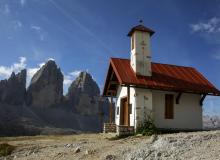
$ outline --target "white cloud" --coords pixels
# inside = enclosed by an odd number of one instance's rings
[[[40,34],[40,40],[43,41],[45,40],[45,35],[44,34]]]
[[[26,0],[20,0],[20,3],[22,7],[26,4]]]
[[[74,70],[76,71],[73,71],[67,74],[64,74],[64,85],[70,85],[77,76],[79,76],[79,74],[83,71],[79,70]]]
[[[13,20],[15,21],[12,21],[14,28],[15,29],[21,28],[23,26],[22,22],[18,20]]]
[[[54,61],[56,60],[53,58],[48,58],[48,62],[49,60]]]
[[[25,68],[26,66],[26,59],[27,61],[26,57],[19,57],[19,63],[14,63],[12,67],[15,72],[17,72]]]
[[[32,25],[30,26],[31,30],[35,31],[38,35],[40,40],[43,41],[45,40],[46,36],[46,32],[42,30],[42,28],[40,26]]]
[[[211,33],[215,33],[220,32],[220,18],[214,17],[210,19],[206,22],[202,22],[195,24],[191,24],[190,26],[193,32],[202,32]]]
[[[11,12],[10,8],[8,4],[5,4],[4,7],[4,12],[5,14],[9,14]]]
[[[45,66],[45,62],[40,63],[38,65],[39,67],[43,67],[44,64]]]
[[[74,77],[76,77],[83,71],[77,70],[75,71],[69,73],[69,74]]]
[[[27,79],[31,79],[36,72],[41,68],[39,67],[37,68],[28,68],[27,71]]]
[[[31,27],[30,28],[34,30],[39,31],[41,30],[41,27],[39,26],[31,25]]]
[[[19,57],[19,62],[15,63],[8,67],[9,66],[0,66],[0,77],[3,78],[9,78],[9,77],[13,71],[14,72],[16,73],[18,72],[26,67],[26,57]]]
[[[72,77],[68,75],[64,75],[64,83],[63,81],[64,85],[70,85],[71,84],[73,79],[72,78]]]
[[[7,15],[11,13],[10,6],[7,4],[3,4],[5,5],[1,5],[0,8],[0,12],[3,14]]]
[[[0,77],[4,78],[8,78],[10,76],[11,72],[10,68],[4,67],[5,66],[0,66]]]
[[[211,57],[217,60],[220,60],[220,26],[220,17],[214,17],[205,21],[190,25],[191,28],[193,33],[199,33],[199,37],[200,36],[209,44],[213,44],[217,47],[212,47],[214,48],[210,51],[214,53],[210,53]]]

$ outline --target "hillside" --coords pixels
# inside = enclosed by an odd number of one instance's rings
[[[202,132],[181,133],[173,134],[167,134],[149,137],[137,136],[113,140],[111,137],[115,135],[109,134],[83,134],[67,136],[42,136],[30,137],[8,138],[1,138],[0,143],[6,142],[12,145],[16,146],[16,148],[12,155],[7,157],[9,159],[13,158],[19,160],[27,159],[38,160],[48,160],[52,159],[67,160],[95,160],[128,160],[151,159],[165,159],[170,160],[183,159],[206,159],[211,160],[216,159],[220,159],[220,131],[206,131]]]

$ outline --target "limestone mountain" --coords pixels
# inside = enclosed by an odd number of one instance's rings
[[[31,80],[30,86],[28,87],[27,92],[27,104],[34,107],[47,107],[58,104],[62,102],[63,94],[63,75],[60,69],[53,60],[49,60],[40,70],[38,70]]]
[[[66,96],[66,100],[71,108],[78,113],[83,114],[89,115],[93,114],[97,114],[99,110],[100,92],[100,90],[96,82],[95,82],[90,74],[84,71],[85,72],[81,72],[77,78],[73,81],[68,90],[68,92]]]
[[[25,98],[26,90],[26,70],[22,70],[20,73],[16,74],[13,72],[8,80],[4,80],[0,81],[0,102],[3,103],[14,105],[19,105],[23,104]]]
[[[107,114],[107,110],[109,103],[107,97],[106,99],[101,97],[99,87],[90,74],[86,72],[81,72],[79,76],[74,80],[69,88],[66,96],[63,96],[63,81],[64,77],[60,69],[55,62],[50,60],[37,71],[32,78],[29,86],[26,91],[26,70],[22,70],[19,74],[12,73],[11,77],[7,80],[0,81],[0,136],[18,136],[27,135],[50,134],[70,134],[78,132],[94,132],[101,131],[103,121]]]

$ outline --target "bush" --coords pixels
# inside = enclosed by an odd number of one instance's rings
[[[6,156],[10,155],[15,148],[15,146],[10,145],[6,143],[2,143],[4,144],[0,144],[0,157],[5,156]]]
[[[158,132],[156,126],[155,127],[154,122],[152,118],[150,117],[152,116],[147,116],[149,117],[145,120],[144,121],[138,128],[137,126],[136,134],[140,134],[150,136],[154,134],[157,134]]]

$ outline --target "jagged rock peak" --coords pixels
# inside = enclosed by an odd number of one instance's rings
[[[85,71],[84,71],[82,72],[81,72],[77,78],[73,81],[68,90],[68,92],[67,96],[70,96],[71,97],[77,92],[85,93],[91,96],[99,96],[100,94],[100,90],[97,84],[93,79],[91,75]]]
[[[44,64],[40,69],[40,70],[37,71],[36,74],[35,73],[31,80],[31,83],[34,83],[40,79],[38,78],[46,78],[41,76],[44,75],[45,75],[57,73],[60,74],[60,73],[62,74],[60,70],[60,68],[58,68],[55,61],[53,60],[48,60],[50,61],[46,61],[48,62]]]
[[[63,75],[60,69],[53,60],[49,60],[46,64],[41,67],[33,77],[31,80],[30,86],[28,87],[27,96],[27,104],[36,107],[46,107],[54,105],[61,103],[61,102],[63,98]]]
[[[0,102],[15,105],[19,105],[23,104],[24,100],[25,100],[26,88],[26,77],[27,73],[26,69],[25,69],[20,72],[16,74],[13,72],[8,80],[4,80],[0,81]]]
[[[96,82],[95,82],[90,74],[84,71],[79,74],[79,75],[72,83],[69,88],[66,97],[66,99],[70,107],[71,105],[72,109],[78,113],[86,115],[94,115],[98,113],[99,107],[99,101],[100,91],[98,86]]]

